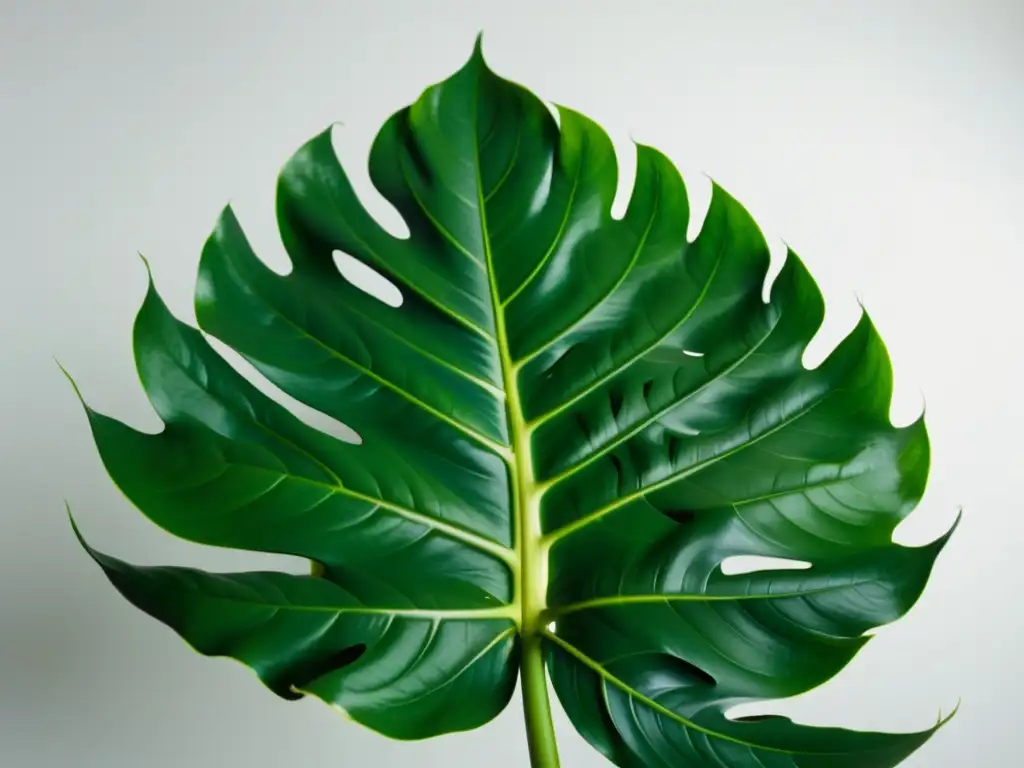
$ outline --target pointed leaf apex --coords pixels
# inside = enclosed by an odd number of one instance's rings
[[[919,393],[921,401],[921,413],[918,420],[924,420],[925,416],[927,412],[928,405],[927,398],[926,394],[923,389],[919,389]]]
[[[142,257],[147,270],[147,285],[146,292],[139,310],[140,313],[146,309],[152,302],[156,302],[166,310],[166,306],[156,286],[148,261]]]
[[[947,531],[928,544],[923,545],[923,548],[931,548],[934,552],[935,556],[942,552],[962,522],[963,514],[963,510],[961,506],[957,511],[957,516]]]
[[[86,403],[79,387],[70,373],[60,362],[55,356],[53,360],[71,385],[73,390],[81,405],[88,411],[89,409]]]
[[[962,703],[962,697],[958,697],[956,704],[950,713],[944,717],[940,709],[938,720],[935,727],[936,730],[943,726],[955,717],[958,713]]]
[[[81,537],[79,529],[74,519],[69,503],[66,498],[64,501],[65,509],[68,519],[76,535],[81,541]]]
[[[149,261],[145,255],[140,252],[136,252],[138,256],[142,262],[146,271],[148,284],[153,285],[153,277],[152,272],[151,265]]]
[[[490,70],[483,52],[483,32],[481,29],[476,36],[472,54],[467,65],[468,68],[475,69],[484,72],[489,72]]]
[[[104,556],[96,550],[92,548],[85,538],[72,514],[69,503],[65,498],[65,503],[66,513],[74,534],[78,542],[91,559],[102,568]]]
[[[962,521],[963,515],[963,509],[961,506],[957,511],[957,515],[950,529],[945,536],[947,540],[950,538],[960,525]]]
[[[75,520],[68,501],[65,498],[64,503],[68,520],[79,543],[85,550],[91,554],[91,549],[85,540]]]

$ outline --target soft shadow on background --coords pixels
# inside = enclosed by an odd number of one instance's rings
[[[143,429],[159,427],[134,373],[129,331],[145,287],[144,253],[173,312],[192,320],[191,297],[200,248],[222,206],[231,200],[257,249],[275,269],[287,265],[272,221],[275,174],[290,153],[333,121],[341,121],[339,152],[372,211],[394,217],[370,188],[364,164],[369,141],[386,116],[465,62],[477,31],[485,30],[485,54],[496,71],[603,123],[621,148],[632,138],[659,147],[687,173],[707,172],[749,208],[775,244],[782,236],[806,261],[829,300],[829,316],[814,349],[819,357],[851,328],[862,300],[889,346],[897,376],[893,419],[909,422],[926,402],[934,458],[929,488],[919,511],[898,531],[901,542],[925,542],[947,528],[961,505],[966,515],[918,605],[907,618],[883,630],[841,676],[820,690],[770,708],[810,722],[899,730],[925,727],[963,698],[960,715],[906,766],[1000,768],[1019,762],[1018,703],[1024,668],[1021,654],[1022,410],[1021,244],[1024,238],[1024,6],[1016,2],[722,2],[550,2],[345,2],[259,3],[232,1],[0,0],[0,331],[2,337],[0,511],[0,765],[14,767],[175,768],[398,765],[522,767],[527,761],[518,702],[486,729],[414,745],[386,741],[313,702],[278,701],[238,664],[196,656],[174,634],[122,601],[76,544],[63,511],[66,497],[92,544],[135,562],[195,565],[222,570],[303,564],[275,558],[200,548],[169,538],[134,511],[104,475],[80,407],[52,356],[72,371],[93,406]],[[563,765],[573,768],[605,764],[560,717]]]

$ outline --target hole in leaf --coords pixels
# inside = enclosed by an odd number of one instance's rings
[[[812,563],[805,561],[784,558],[750,555],[737,555],[725,558],[720,567],[723,574],[728,576],[748,574],[753,572],[777,570],[805,570],[812,567]]]
[[[291,688],[302,689],[320,677],[345,667],[357,661],[367,649],[366,644],[356,644],[317,660],[304,666],[295,672],[301,672],[301,679],[292,680]]]
[[[319,411],[292,397],[268,380],[247,360],[236,351],[214,337],[207,337],[207,340],[221,356],[260,392],[280,404],[306,425],[345,442],[355,444],[362,444],[362,439],[357,432],[345,424]]]
[[[726,707],[722,714],[730,721],[740,723],[745,722],[749,723],[790,721],[790,717],[786,713],[786,709],[799,700],[794,698],[789,699],[761,700],[749,700],[732,706]]]
[[[658,659],[655,668],[659,670],[656,674],[672,687],[681,686],[702,686],[713,687],[717,685],[715,678],[701,668],[683,659],[667,654],[651,654]]]
[[[343,277],[352,285],[391,307],[400,307],[403,302],[403,296],[399,288],[389,280],[372,268],[355,258],[339,250],[334,250],[332,254],[335,265]]]
[[[704,357],[704,353],[683,349],[683,354],[687,356],[696,358],[700,358]]]
[[[642,386],[642,393],[644,400],[649,400],[650,394],[652,390],[654,384],[654,380],[646,380]]]

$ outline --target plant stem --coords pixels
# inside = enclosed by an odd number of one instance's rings
[[[521,667],[521,687],[531,768],[556,768],[560,766],[548,692],[541,636],[536,633],[524,634]]]
[[[474,136],[476,151],[476,183],[483,249],[494,321],[495,338],[506,401],[509,431],[509,451],[496,451],[508,462],[514,513],[514,543],[520,559],[513,567],[516,584],[516,604],[520,610],[519,625],[522,641],[521,684],[531,768],[560,768],[557,745],[553,726],[539,623],[546,608],[548,549],[540,544],[541,532],[540,500],[543,493],[535,481],[532,453],[531,429],[527,425],[518,387],[518,367],[512,360],[502,299],[499,293],[488,228],[486,203],[483,191],[478,137]]]
[[[541,631],[546,604],[548,573],[546,548],[540,545],[540,494],[534,480],[529,430],[524,428],[518,390],[513,386],[510,390],[511,429],[516,460],[514,467],[518,549],[520,555],[517,596],[520,610],[520,629],[522,641],[521,686],[531,768],[560,768],[557,745],[552,721]]]

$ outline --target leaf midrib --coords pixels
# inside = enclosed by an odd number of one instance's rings
[[[535,543],[540,535],[539,505],[534,483],[530,432],[526,427],[517,381],[518,369],[511,358],[504,307],[498,287],[487,217],[478,132],[479,95],[482,85],[478,74],[474,87],[474,100],[472,114],[475,185],[482,246],[484,250],[484,262],[494,322],[497,352],[506,398],[510,450],[503,454],[510,473],[514,548],[518,561],[513,570],[515,587],[514,604],[520,629],[525,634],[531,633],[545,606],[546,588],[546,559]]]

